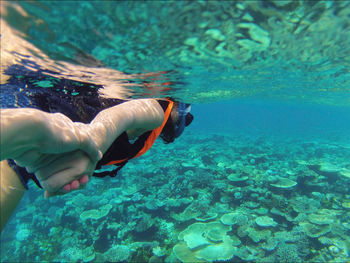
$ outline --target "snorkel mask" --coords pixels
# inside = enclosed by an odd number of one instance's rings
[[[170,143],[172,142],[182,134],[185,128],[186,127],[192,123],[194,116],[190,113],[191,107],[191,105],[189,104],[173,101],[174,103],[171,114],[168,119],[160,135],[161,138],[163,139],[164,143]]]
[[[175,138],[179,137],[183,132],[185,127],[186,126],[187,126],[192,122],[193,116],[190,114],[191,106],[190,104],[187,104],[179,102],[178,111],[178,120],[176,124],[175,125]]]

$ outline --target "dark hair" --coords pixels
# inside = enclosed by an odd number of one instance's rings
[[[185,120],[185,127],[186,127],[191,124],[194,118],[192,114],[191,113],[187,113]]]
[[[160,135],[160,136],[165,144],[170,143],[174,141],[175,139],[175,125],[174,125],[172,120],[169,116],[169,118],[162,131]]]
[[[160,136],[166,144],[169,143],[173,142],[177,136],[176,135],[176,128],[177,124],[180,120],[178,119],[177,114],[179,106],[179,102],[174,102],[174,105],[170,115],[160,135]],[[188,112],[185,117],[185,127],[186,127],[192,123],[194,117],[193,116],[190,112]],[[177,119],[177,122],[175,122],[175,119]]]

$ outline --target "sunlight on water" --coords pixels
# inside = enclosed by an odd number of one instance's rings
[[[2,11],[4,20],[2,26],[4,43],[18,43],[14,46],[1,48],[10,62],[16,61],[30,69],[39,68],[46,70],[46,74],[103,85],[108,88],[108,92],[122,97],[137,96],[174,96],[190,102],[204,102],[239,97],[256,96],[270,99],[299,101],[326,104],[349,105],[349,68],[350,40],[347,34],[350,30],[349,19],[350,8],[348,1],[322,1],[316,2],[272,1],[222,2],[211,1],[169,2],[168,6],[154,0],[148,3],[130,2],[68,2],[57,4],[52,1],[31,3],[19,2],[13,4],[3,3]],[[154,78],[150,81],[148,76],[154,72],[169,72],[160,79]],[[6,40],[16,28],[17,35]],[[152,88],[153,92],[146,92]]]

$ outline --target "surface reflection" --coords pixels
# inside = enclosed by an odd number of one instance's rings
[[[59,4],[51,1],[29,2],[1,2],[2,16],[2,54],[6,61],[2,63],[2,83],[6,83],[5,68],[16,63],[32,70],[42,69],[46,75],[101,85],[101,95],[121,98],[149,96],[171,96],[190,103],[214,101],[240,97],[257,97],[263,99],[338,105],[350,105],[349,54],[350,50],[349,27],[350,2],[344,1],[270,1],[224,1],[174,1],[164,5],[158,1],[144,2],[130,1],[74,2],[66,1]]]

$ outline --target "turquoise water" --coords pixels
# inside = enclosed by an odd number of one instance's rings
[[[147,154],[128,163],[115,178],[93,178],[85,190],[46,200],[41,190],[32,185],[1,235],[1,262],[221,262],[346,262],[350,260],[350,89],[350,21],[350,3],[346,1],[267,1],[165,1],[99,1],[89,2],[79,1],[2,2],[1,41],[1,107],[28,107],[30,95],[37,93],[49,94],[53,88],[64,92],[67,85],[82,92],[89,87],[101,91],[100,95],[109,98],[171,97],[192,104],[193,122],[174,143],[165,145],[159,140]]]

